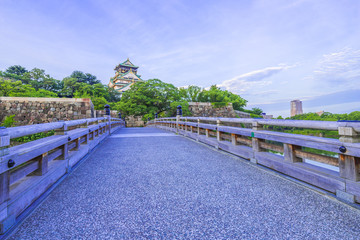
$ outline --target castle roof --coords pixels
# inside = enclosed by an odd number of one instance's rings
[[[131,68],[129,71],[118,77],[118,78],[125,79],[135,79],[140,80],[140,79],[132,70]]]
[[[139,67],[137,66],[136,66],[132,63],[131,62],[128,57],[127,60],[122,63],[120,63],[120,64],[116,66],[114,70],[116,70],[122,66],[133,68],[137,69]]]

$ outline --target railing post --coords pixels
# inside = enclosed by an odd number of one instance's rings
[[[252,134],[252,141],[253,157],[249,160],[253,163],[257,163],[256,154],[256,153],[261,151],[260,142],[262,140],[254,137],[254,132],[250,133]],[[252,130],[256,131],[261,130],[262,130],[262,125],[260,125],[257,121],[253,121],[252,124]]]
[[[53,130],[55,131],[55,135],[67,135],[68,128],[66,124],[63,120],[58,121],[60,122],[63,122],[64,123],[62,128],[57,129]]]
[[[84,144],[87,144],[89,140],[89,136],[90,138],[89,133],[88,131],[86,135],[85,134],[85,139]],[[80,125],[80,128],[86,128],[87,130],[89,123],[87,120],[84,124]]]
[[[64,145],[60,146],[60,149],[62,150],[62,154],[56,159],[65,160],[68,158],[68,143],[67,141]],[[64,121],[60,121],[60,122],[64,122],[64,124],[62,128],[56,129],[55,130],[55,135],[67,135],[68,127],[66,123]]]
[[[0,127],[0,159],[1,161],[1,157],[9,154],[9,149],[8,149],[10,145],[10,137],[9,135],[5,133],[1,133],[1,131],[6,129],[6,127]]]
[[[237,140],[237,135],[233,133],[231,133],[231,139],[232,145],[238,145]]]
[[[13,216],[9,216],[8,213],[8,204],[10,188],[10,172],[8,171],[4,171],[6,172],[0,173],[0,234],[2,234],[8,230],[15,222],[15,217]],[[8,155],[9,153],[10,140],[10,136],[6,133],[1,133],[1,130],[5,130],[7,128],[5,127],[0,127],[0,160],[2,160],[3,156]]]
[[[342,152],[339,155],[339,164],[340,176],[343,178],[354,181],[359,181],[360,179],[360,158],[358,157],[346,155],[347,150],[345,146],[341,146],[338,151]],[[340,123],[341,125],[345,125],[345,126],[339,126],[338,128],[338,132],[340,136],[339,140],[341,141],[339,142],[350,143],[356,143],[360,142],[360,134],[353,129],[352,127],[346,126],[346,124],[347,123]]]
[[[200,120],[198,117],[197,122],[197,126],[198,124],[197,131],[198,135],[200,135],[201,131],[200,133],[200,128],[199,123],[200,125]]]
[[[10,179],[10,175],[9,171],[7,171],[0,174],[0,234],[4,234],[9,228],[15,224],[15,216],[13,215],[9,215],[8,212],[8,204],[10,187],[9,185]]]
[[[219,120],[216,121],[217,125],[217,141],[221,141],[222,140],[221,137],[221,133],[218,129],[219,126],[221,126],[221,121]]]
[[[44,153],[35,159],[38,160],[39,164],[39,169],[33,174],[41,176],[47,173],[48,171],[48,152]]]
[[[107,103],[104,107],[105,109],[105,117],[107,118],[108,126],[109,136],[111,133],[111,120],[110,111],[110,107]]]
[[[179,133],[179,126],[180,118],[182,115],[182,107],[180,104],[178,107],[177,105],[177,109],[176,122],[176,133]]]
[[[283,145],[284,149],[284,160],[287,162],[295,163],[296,162],[302,162],[303,160],[303,159],[296,156],[295,151],[296,150],[301,150],[301,146],[300,146],[289,144],[284,143]]]

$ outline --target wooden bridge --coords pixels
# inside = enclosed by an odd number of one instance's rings
[[[109,117],[43,124],[10,128],[0,130],[0,219],[2,236],[17,239],[175,239],[359,239],[360,204],[360,145],[359,141],[360,124],[356,122],[327,122],[280,120],[179,117],[158,119],[148,123],[148,128],[125,128],[122,120]],[[337,130],[341,138],[335,139],[286,133],[274,131],[274,126],[332,130]],[[15,146],[10,145],[10,139],[51,130],[55,130],[55,135]],[[314,153],[313,149],[329,151],[337,155],[330,156]]]

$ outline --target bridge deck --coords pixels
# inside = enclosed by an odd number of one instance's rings
[[[227,154],[215,150],[182,137],[153,128],[128,128],[117,131],[92,153],[86,161],[60,184],[40,206],[23,223],[13,235],[11,239],[121,239],[235,239],[360,239],[360,211],[261,169]]]

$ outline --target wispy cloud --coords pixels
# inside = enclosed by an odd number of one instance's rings
[[[345,86],[349,87],[353,87],[358,84],[360,77],[360,50],[354,49],[347,47],[340,51],[328,54],[323,55],[322,59],[317,63],[316,68],[311,76],[308,76],[307,79],[312,80],[322,85],[334,86],[337,87],[341,83],[343,87]]]
[[[254,88],[258,88],[269,85],[273,82],[267,79],[276,74],[292,67],[294,66],[282,65],[279,66],[273,67],[269,67],[240,75],[228,80],[223,81],[222,83],[217,86],[222,87],[226,89],[239,94],[244,93],[249,90]]]

